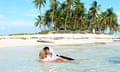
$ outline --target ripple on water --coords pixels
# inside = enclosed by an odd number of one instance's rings
[[[11,49],[8,48],[4,49],[0,49],[0,72],[120,72],[120,44],[118,43],[114,43],[112,44],[100,45],[92,44],[76,46],[77,45],[69,46],[54,46],[50,47],[53,48],[57,54],[70,57],[75,58],[75,61],[59,63],[39,63],[38,60],[39,48],[42,48],[44,46],[41,46],[38,48],[28,47],[29,48],[23,47],[19,47]]]
[[[120,57],[110,57],[109,59],[109,63],[110,62],[114,64],[120,64]]]

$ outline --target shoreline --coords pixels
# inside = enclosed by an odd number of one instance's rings
[[[97,43],[106,43],[113,42],[115,40],[120,40],[119,37],[111,36],[113,35],[98,34],[44,34],[40,35],[30,35],[14,36],[0,36],[0,48],[9,47],[18,46],[22,46],[37,45],[73,45],[71,44],[75,45],[78,44],[76,45],[82,44]]]

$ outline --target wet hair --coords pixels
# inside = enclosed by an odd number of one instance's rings
[[[49,50],[49,47],[44,47],[43,50]]]

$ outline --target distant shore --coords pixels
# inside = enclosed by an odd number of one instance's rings
[[[115,40],[119,40],[120,38],[120,37],[112,36],[113,35],[98,34],[41,34],[39,35],[28,35],[12,36],[0,36],[0,48],[7,47],[21,46],[34,45],[67,45],[76,44],[80,44],[95,43],[104,43],[113,42]]]

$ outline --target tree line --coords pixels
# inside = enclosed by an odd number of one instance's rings
[[[47,28],[46,27],[51,30],[56,30],[60,28],[64,28],[66,30],[70,30],[74,31],[78,30],[83,31],[88,30],[89,32],[93,32],[93,31],[97,32],[104,33],[107,31],[109,31],[109,33],[112,33],[120,31],[120,27],[118,22],[116,13],[113,10],[113,8],[109,8],[105,11],[101,11],[101,5],[98,5],[97,1],[93,1],[90,8],[87,10],[86,11],[85,4],[79,0],[65,0],[61,2],[58,0],[33,0],[33,3],[37,9],[38,9],[40,13],[35,19],[36,19],[35,24],[36,27],[43,27]],[[41,8],[44,8],[47,4],[48,6],[48,1],[50,4],[50,8],[46,11],[44,15],[41,14]]]

